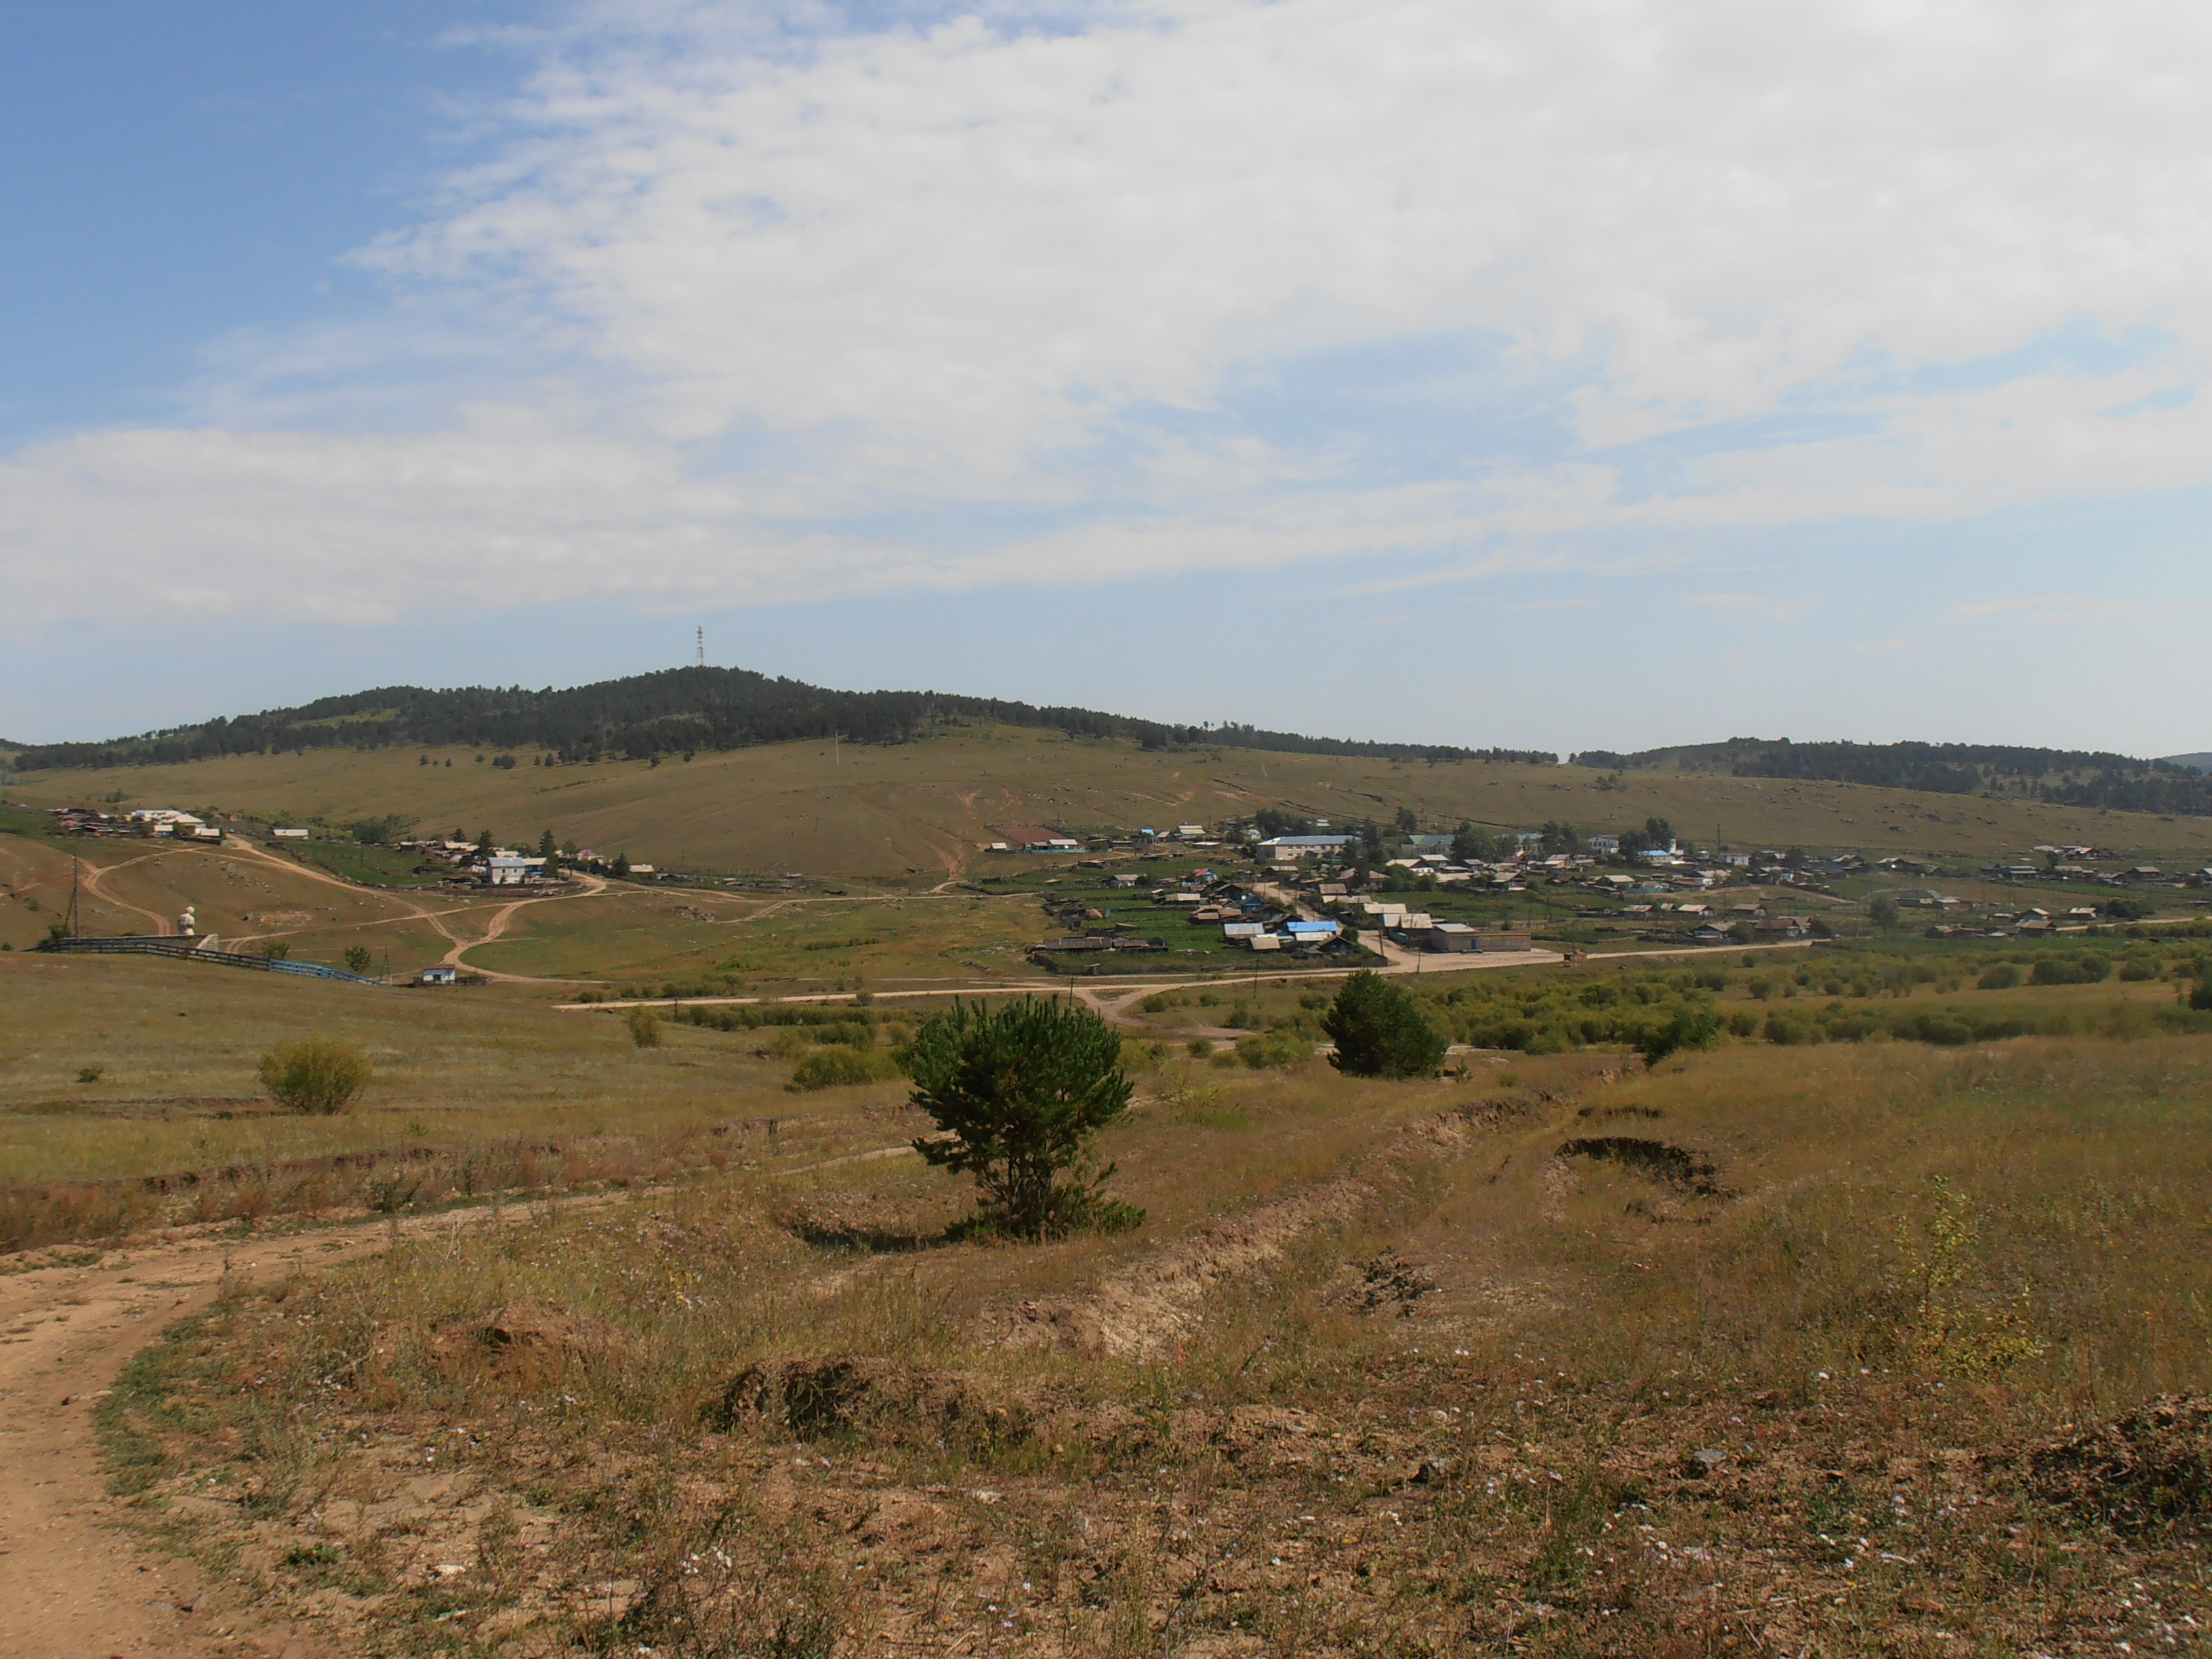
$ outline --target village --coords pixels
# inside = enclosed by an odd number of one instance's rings
[[[1017,857],[1079,854],[1067,876],[1044,881],[1046,910],[1068,931],[1030,947],[1031,959],[1063,973],[1113,972],[1115,959],[1179,953],[1159,922],[1116,920],[1109,898],[1123,895],[1217,934],[1221,948],[1274,956],[1281,964],[1358,965],[1382,961],[1380,941],[1403,951],[1449,955],[1529,952],[1540,935],[1573,960],[1603,933],[1668,947],[1818,942],[1847,933],[1910,927],[1930,938],[2030,938],[2142,921],[2156,906],[2141,895],[2154,888],[2187,889],[2212,884],[2212,868],[2174,877],[2151,865],[2099,868],[2115,860],[2092,846],[2037,846],[2042,864],[2013,862],[1953,871],[1923,859],[1766,848],[1746,853],[1686,845],[1656,821],[1634,832],[1565,839],[1559,826],[1486,838],[1463,826],[1455,833],[1333,828],[1323,820],[1269,836],[1251,820],[1094,837],[1030,828],[1009,830],[988,850]],[[1113,869],[1117,863],[1180,855],[1243,860],[1250,869],[1232,878],[1206,864],[1159,878]],[[2035,903],[2043,890],[2075,884],[2120,890],[2096,903]],[[1954,878],[1971,880],[1981,892],[1975,899],[1918,883]]]

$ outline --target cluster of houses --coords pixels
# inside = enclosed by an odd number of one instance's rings
[[[1130,835],[1103,837],[1078,838],[1059,830],[1035,826],[1016,826],[1001,830],[1000,838],[984,844],[984,850],[994,854],[1010,854],[1082,852],[1145,852],[1167,842],[1199,850],[1218,848],[1220,840],[1209,836],[1204,824],[1186,822],[1164,832],[1145,827]]]
[[[557,864],[550,869],[546,857],[499,846],[486,849],[477,842],[459,840],[404,839],[391,843],[396,849],[414,854],[428,863],[443,863],[454,868],[453,884],[495,887],[518,887],[545,884],[560,879]],[[581,864],[596,862],[595,855],[585,849],[572,862]],[[652,866],[633,866],[631,871],[652,874]],[[281,836],[284,830],[271,832]]]
[[[54,811],[58,828],[62,834],[92,837],[165,836],[181,840],[220,842],[225,836],[222,829],[190,812],[164,808],[137,809],[126,813],[112,814],[90,808],[68,807]]]

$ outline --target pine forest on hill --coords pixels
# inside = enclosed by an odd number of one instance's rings
[[[1164,723],[1087,710],[927,691],[842,691],[746,671],[703,667],[670,670],[565,690],[386,688],[319,700],[306,706],[169,728],[110,741],[29,745],[16,758],[20,770],[153,764],[290,750],[461,744],[541,750],[562,763],[672,755],[833,737],[856,743],[904,743],[970,722],[1042,729],[1074,736],[1127,738],[1150,750],[1200,743],[1280,752],[1355,755],[1397,759],[1557,761],[1552,754],[1312,738],[1231,723],[1216,727]]]
[[[1583,751],[1572,757],[1572,764],[1626,771],[1659,769],[1717,773],[1740,777],[1854,783],[1944,794],[1983,794],[2039,799],[2088,808],[2202,816],[2212,813],[2212,780],[2193,756],[2146,760],[2104,751],[2081,751],[2027,746],[1905,742],[1881,744],[1736,738],[1722,744],[1674,746],[1626,754],[1603,750]]]

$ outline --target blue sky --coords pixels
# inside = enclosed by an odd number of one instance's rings
[[[2212,747],[2191,673],[2212,603],[2212,435],[2202,399],[2212,118],[2195,91],[2212,22],[2142,4],[1844,5],[1790,19],[1747,4],[1446,5],[1419,0],[1167,0],[1143,6],[397,3],[370,9],[116,4],[10,20],[0,68],[0,726],[10,738],[93,737],[389,682],[567,684],[681,662],[703,623],[712,659],[842,685],[917,685],[1363,736],[1575,750],[1760,734],[2066,743],[2156,753]]]

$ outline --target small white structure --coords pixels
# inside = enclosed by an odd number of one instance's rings
[[[420,982],[424,985],[452,985],[456,982],[457,970],[452,965],[439,964],[423,969],[420,976]]]
[[[273,839],[286,840],[307,840],[310,833],[306,828],[283,827],[272,829],[270,833]]]
[[[530,876],[541,873],[544,861],[541,856],[493,855],[486,863],[486,881],[493,886],[520,884]]]
[[[189,830],[201,826],[204,821],[194,815],[173,809],[136,809],[128,815],[129,821],[154,835],[171,835],[180,828]]]
[[[1201,839],[1205,833],[1204,825],[1197,823],[1186,823],[1178,824],[1172,833],[1176,839],[1186,841],[1196,841]]]
[[[197,931],[195,912],[195,907],[188,905],[178,918],[178,930],[180,936],[187,938],[195,937]]]

